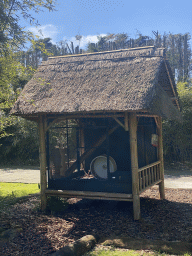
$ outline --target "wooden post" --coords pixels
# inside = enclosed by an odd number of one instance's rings
[[[40,175],[41,193],[41,209],[43,212],[46,208],[46,196],[45,192],[47,188],[46,170],[46,146],[45,137],[46,123],[45,119],[41,114],[39,122],[39,132],[40,150]]]
[[[134,220],[137,220],[141,218],[140,210],[140,206],[139,187],[138,168],[138,161],[137,142],[137,120],[136,115],[131,113],[129,117],[129,123],[130,139],[130,143],[131,161],[132,179],[132,186],[133,204],[133,208]]]
[[[159,183],[159,187],[160,199],[165,199],[164,181],[164,169],[163,152],[163,146],[162,129],[162,118],[160,117],[158,117],[158,128],[157,126],[158,132],[158,159],[160,162],[160,179],[163,180]]]
[[[80,152],[80,156],[82,156],[84,154],[85,150],[85,142],[84,133],[84,129],[82,126],[80,129],[80,145],[81,149]],[[85,162],[84,160],[81,164],[81,169],[84,169],[85,167]]]
[[[128,112],[125,112],[125,118],[124,125],[125,131],[128,131],[129,130],[128,121]]]

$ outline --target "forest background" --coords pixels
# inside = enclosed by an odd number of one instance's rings
[[[54,56],[74,54],[79,54],[85,52],[96,52],[110,50],[114,50],[154,45],[157,47],[164,47],[166,50],[166,56],[170,63],[177,85],[183,121],[182,123],[175,121],[163,120],[164,150],[165,160],[172,162],[177,161],[188,162],[192,162],[192,109],[191,50],[190,42],[191,36],[189,33],[181,33],[177,34],[167,33],[159,34],[158,31],[153,31],[155,39],[147,35],[142,35],[139,31],[136,38],[129,38],[128,33],[122,33],[114,34],[110,33],[105,36],[98,36],[98,43],[89,42],[86,49],[80,49],[80,45],[82,36],[79,34],[75,36],[76,42],[61,41],[55,44],[52,43],[51,38],[38,39],[32,33],[27,31],[19,25],[19,16],[14,15],[18,13],[25,19],[29,20],[33,25],[38,23],[30,14],[30,10],[38,12],[45,8],[54,11],[54,1],[48,0],[16,1],[12,0],[8,1],[3,0],[0,4],[0,161],[1,165],[39,165],[39,159],[38,128],[36,123],[14,116],[9,115],[10,110],[24,86],[32,77],[42,60],[46,60],[50,56]],[[26,49],[24,46],[28,40],[31,45]]]

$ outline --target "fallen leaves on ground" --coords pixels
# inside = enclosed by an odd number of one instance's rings
[[[85,235],[92,234],[96,234],[104,237],[117,236],[125,236],[138,238],[173,241],[185,241],[192,242],[192,190],[180,189],[166,189],[166,200],[159,200],[159,193],[157,188],[153,187],[142,194],[141,201],[141,207],[142,219],[139,221],[133,221],[133,206],[131,202],[104,201],[104,200],[69,199],[69,205],[63,214],[47,215],[36,210],[37,206],[40,202],[40,198],[36,196],[29,198],[29,200],[22,203],[18,203],[9,209],[1,213],[1,226],[7,225],[12,228],[16,226],[18,231],[15,237],[3,242],[0,251],[0,255],[48,255],[62,247],[71,243]]]

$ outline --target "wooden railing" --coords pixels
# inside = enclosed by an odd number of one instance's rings
[[[156,184],[160,182],[161,181],[160,168],[160,161],[158,161],[143,167],[138,170],[139,186],[139,191],[140,193],[147,189],[147,188]]]

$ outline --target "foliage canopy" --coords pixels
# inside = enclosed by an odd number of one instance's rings
[[[35,19],[31,13],[37,13],[47,8],[50,12],[54,10],[54,6],[55,0],[2,0],[0,3],[0,51],[2,53],[7,43],[13,46],[23,47],[26,41],[26,40],[34,38],[32,34],[19,24],[19,20],[23,19],[27,21],[32,25],[38,25],[38,21]]]
[[[182,118],[182,122],[178,122],[174,121],[166,120],[165,119],[163,127],[164,133],[164,153],[167,161],[192,161],[192,125],[191,127],[192,119],[192,87],[190,83],[184,82],[180,82],[177,84],[177,88],[180,100]]]

